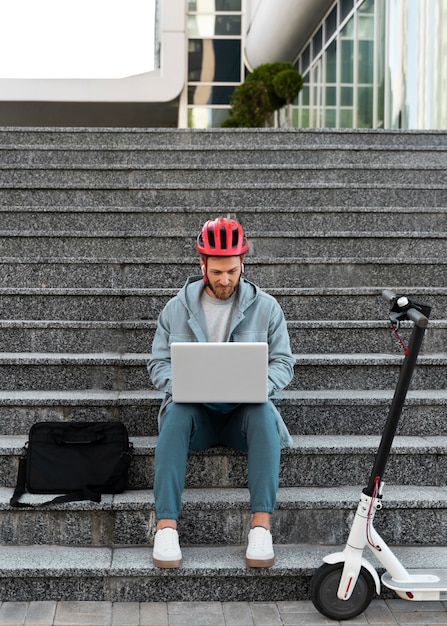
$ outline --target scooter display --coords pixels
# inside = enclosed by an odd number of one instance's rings
[[[383,478],[386,465],[417,359],[428,323],[431,307],[411,300],[406,295],[397,295],[388,289],[381,294],[390,304],[390,322],[400,340],[397,330],[401,321],[410,319],[413,323],[411,335],[400,370],[393,398],[384,427],[367,487],[363,489],[344,551],[330,554],[323,558],[324,563],[316,571],[311,581],[311,600],[319,612],[333,620],[346,620],[355,617],[364,611],[375,596],[380,594],[381,584],[395,591],[400,598],[413,601],[430,600],[440,600],[442,593],[447,591],[447,570],[407,570],[374,528],[374,515],[382,508],[384,483]],[[381,579],[373,566],[362,554],[368,547],[385,569]]]

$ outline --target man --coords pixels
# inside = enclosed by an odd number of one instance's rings
[[[289,384],[293,376],[294,363],[284,315],[276,300],[243,277],[243,255],[248,251],[248,242],[240,224],[232,219],[218,218],[205,223],[196,241],[196,247],[200,255],[201,276],[189,278],[178,294],[168,302],[160,315],[152,347],[152,357],[148,365],[148,371],[155,386],[166,393],[159,415],[159,433],[155,456],[154,492],[157,523],[153,553],[153,565],[164,568],[181,567],[182,559],[177,530],[185,478],[188,451],[222,445],[248,452],[248,483],[252,516],[245,562],[249,567],[269,567],[275,562],[270,527],[270,517],[275,507],[279,476],[280,449],[290,446],[291,438],[283,421],[270,398]],[[266,341],[269,347],[268,390],[269,401],[261,404],[182,404],[173,402],[170,394],[171,382],[170,344],[179,341],[203,342],[250,341]]]

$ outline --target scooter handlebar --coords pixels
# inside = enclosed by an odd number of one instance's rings
[[[394,300],[393,306],[397,305],[397,309],[392,310],[400,310],[405,313],[406,317],[415,323],[419,328],[426,328],[428,325],[428,317],[422,313],[419,309],[415,307],[409,298],[405,296],[399,296],[390,290],[382,290],[382,297],[390,303]]]

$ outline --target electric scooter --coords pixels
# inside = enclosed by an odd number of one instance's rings
[[[375,513],[381,509],[384,483],[382,479],[423,338],[432,307],[412,301],[407,296],[399,296],[386,289],[381,295],[390,303],[390,322],[405,352],[394,395],[383,430],[381,439],[367,487],[363,489],[344,551],[331,554],[323,558],[324,564],[317,569],[311,581],[310,593],[312,602],[319,612],[333,620],[347,620],[359,615],[368,607],[375,594],[380,595],[381,584],[393,590],[403,599],[416,601],[441,599],[441,594],[447,591],[447,570],[406,570],[374,528],[373,524]],[[402,320],[412,320],[413,326],[408,347],[405,347],[397,331]],[[369,548],[386,570],[380,580],[375,568],[362,556],[365,547]]]

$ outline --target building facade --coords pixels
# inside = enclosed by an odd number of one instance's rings
[[[179,125],[191,127],[217,127],[228,116],[230,99],[235,87],[243,82],[245,75],[245,66],[243,54],[244,28],[243,0],[187,0],[188,4],[187,30],[188,34],[188,63],[186,92],[182,101],[183,112]]]
[[[443,61],[447,44],[447,2],[443,0],[338,0],[325,15],[296,59],[297,67],[305,78],[305,87],[299,97],[295,111],[295,122],[297,126],[309,127],[415,129],[441,129],[447,127],[446,94],[446,67]]]
[[[229,116],[231,95],[249,72],[262,63],[285,61],[292,62],[303,76],[304,86],[292,106],[292,125],[301,128],[447,129],[447,67],[444,61],[447,54],[447,0],[150,0],[156,7],[155,32],[147,32],[147,38],[154,38],[155,57],[153,70],[117,79],[99,78],[16,79],[0,77],[0,125],[118,126],[216,128]],[[132,11],[132,3],[125,6]]]
[[[308,128],[349,128],[438,129],[447,127],[446,88],[447,71],[444,61],[447,44],[447,0],[299,0],[188,0],[188,83],[187,116],[183,115],[183,125],[193,127],[217,127],[228,112],[231,93],[247,71],[262,63],[277,61],[291,61],[304,78],[304,87],[293,106],[293,126]]]

